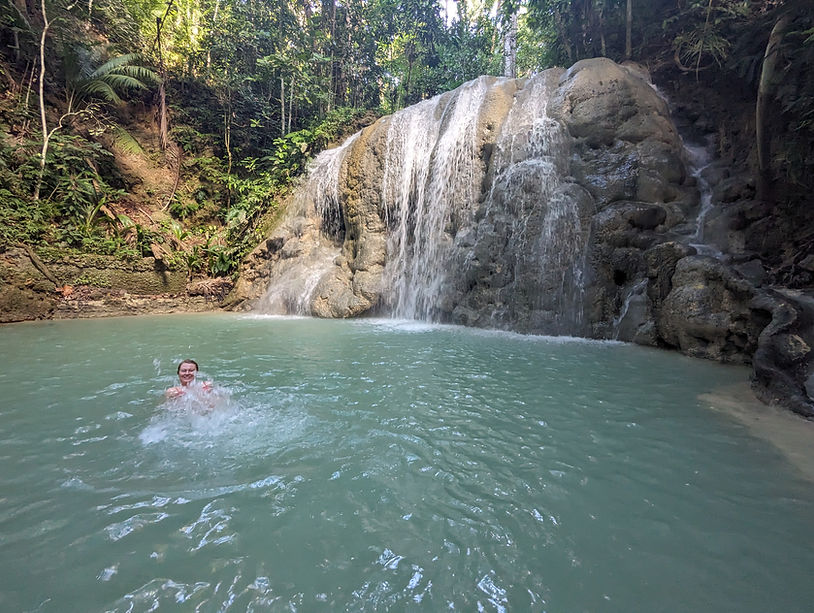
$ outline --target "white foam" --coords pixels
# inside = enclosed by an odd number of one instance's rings
[[[480,328],[451,324],[443,324],[414,320],[402,319],[370,318],[354,320],[355,325],[369,326],[389,331],[412,333],[423,333],[441,331],[449,331],[458,333],[496,337],[504,337],[508,339],[556,344],[622,345],[627,344],[621,341],[610,339],[594,339],[564,335],[559,336],[547,335],[524,334],[519,332],[489,328]]]
[[[163,455],[169,453],[168,459],[175,457],[173,450],[182,449],[187,453],[205,452],[207,461],[214,461],[218,458],[261,457],[271,451],[285,446],[314,427],[312,420],[301,400],[276,390],[265,390],[248,394],[235,399],[229,388],[215,387],[210,393],[188,394],[180,398],[164,402],[138,437],[143,446],[153,448]]]

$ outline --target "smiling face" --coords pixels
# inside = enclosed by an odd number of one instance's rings
[[[196,363],[191,361],[184,361],[179,365],[178,374],[179,379],[182,386],[188,386],[195,378],[198,368]]]

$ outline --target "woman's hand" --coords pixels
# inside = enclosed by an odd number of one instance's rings
[[[181,387],[173,387],[166,390],[165,395],[168,399],[172,399],[177,398],[183,395],[186,391]]]

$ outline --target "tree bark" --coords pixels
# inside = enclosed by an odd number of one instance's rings
[[[770,145],[770,136],[767,123],[767,114],[771,96],[772,84],[778,61],[779,48],[782,42],[785,32],[792,19],[791,15],[787,13],[780,17],[773,27],[768,40],[763,59],[757,97],[755,115],[756,141],[758,164],[757,196],[761,199],[768,199],[769,195],[772,173]]]
[[[39,201],[41,186],[43,180],[49,141],[49,135],[48,131],[44,97],[45,63],[45,45],[48,31],[50,27],[50,22],[47,15],[45,0],[41,0],[41,7],[43,23],[43,29],[41,34],[39,47],[40,57],[39,92],[39,101],[43,140],[42,144],[40,164],[40,170],[33,197],[34,201]]]
[[[293,101],[294,103],[294,90],[295,78],[293,74],[292,75],[289,84],[289,99],[288,114],[287,133],[290,133],[292,129]]]
[[[167,148],[169,143],[168,132],[168,116],[166,100],[165,78],[163,75],[159,87],[159,141],[161,149],[165,151]]]
[[[284,78],[281,74],[280,79],[280,95],[281,117],[281,137],[284,137],[286,134],[286,116],[285,93],[285,83]]]
[[[212,25],[212,29],[214,33],[217,22],[220,4],[220,0],[216,0],[215,6],[213,14]],[[207,50],[206,63],[207,74],[209,74],[211,70],[211,53],[212,47],[210,44]]]
[[[156,38],[154,43],[157,49],[159,62],[159,74],[161,81],[159,88],[159,141],[160,147],[164,152],[169,145],[168,130],[168,113],[166,101],[166,69],[164,65],[161,44],[161,38],[162,28],[173,6],[175,0],[168,0],[166,8],[163,17],[156,17]]]
[[[504,31],[504,72],[503,76],[513,78],[517,77],[516,57],[517,49],[518,17],[516,11],[507,18]]]

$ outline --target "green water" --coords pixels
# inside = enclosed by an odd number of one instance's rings
[[[209,315],[54,322],[0,327],[0,609],[4,611],[510,611],[585,612],[810,611],[812,599],[814,489],[769,445],[705,406],[696,396],[747,377],[747,371],[622,344],[548,339],[396,322],[347,322]],[[218,388],[212,413],[164,405],[162,391],[174,383],[176,363],[192,356]]]

